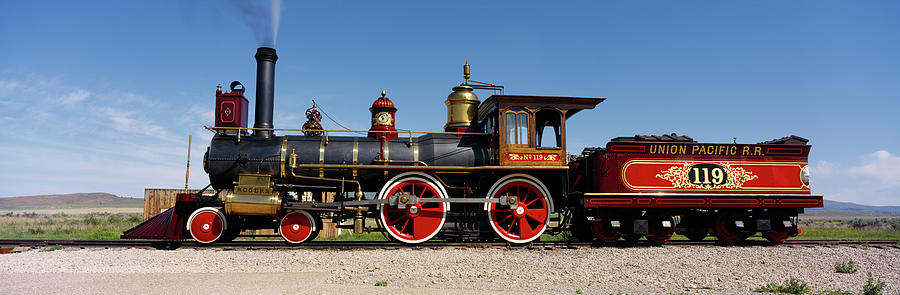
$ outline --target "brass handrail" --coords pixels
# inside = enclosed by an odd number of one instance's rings
[[[260,131],[282,131],[293,132],[316,131],[331,132],[341,132],[364,133],[370,132],[383,133],[395,133],[422,134],[438,134],[461,135],[492,135],[488,133],[458,132],[438,132],[416,131],[393,131],[371,130],[338,130],[316,129],[295,129],[273,128],[262,128],[240,127],[225,127],[203,126],[206,129],[214,133],[218,130],[235,130],[239,131],[243,130]]]

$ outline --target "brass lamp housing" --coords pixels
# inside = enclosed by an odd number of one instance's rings
[[[474,88],[468,85],[460,85],[452,88],[453,92],[448,96],[445,102],[448,112],[448,121],[444,128],[448,132],[455,132],[462,128],[466,129],[474,127],[477,116],[477,111],[480,101],[474,92]]]

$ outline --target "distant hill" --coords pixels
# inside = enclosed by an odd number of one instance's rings
[[[806,209],[806,213],[821,214],[855,215],[900,215],[900,206],[876,206],[862,205],[850,202],[843,202],[827,200],[824,200],[824,208],[816,208]]]
[[[100,207],[109,208],[122,208],[143,207],[143,199],[119,197],[108,193],[76,193],[72,194],[46,195],[11,197],[0,198],[0,209],[5,210],[55,209]]]

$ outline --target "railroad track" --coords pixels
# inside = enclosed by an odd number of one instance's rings
[[[314,241],[305,243],[301,245],[289,245],[279,240],[235,241],[210,245],[198,245],[191,241],[183,241],[165,242],[149,240],[0,240],[0,247],[46,247],[58,245],[69,248],[139,248],[170,249],[179,247],[190,248],[252,249],[404,249],[459,248],[513,248],[536,249],[556,249],[598,247],[638,247],[657,246],[643,242],[633,243],[621,242],[610,244],[599,244],[587,242],[542,241],[519,245],[500,242],[448,242],[436,241],[413,245],[408,245],[384,241]],[[888,247],[900,247],[900,240],[890,239],[850,240],[828,239],[797,239],[787,241],[781,244],[774,244],[761,240],[749,240],[739,244],[727,245],[732,247],[749,246],[827,246],[848,245]],[[710,240],[697,242],[680,240],[666,242],[664,246],[723,246],[715,240]]]

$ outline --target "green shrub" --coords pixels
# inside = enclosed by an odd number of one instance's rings
[[[863,295],[878,295],[882,294],[886,284],[878,278],[877,283],[873,283],[873,278],[871,272],[867,273],[868,278],[867,283],[863,287]]]
[[[96,225],[100,224],[101,221],[93,215],[89,215],[89,216],[83,219],[82,221],[84,224],[91,225]]]
[[[127,222],[133,224],[137,224],[143,221],[142,217],[140,215],[136,214],[133,214],[128,217]]]
[[[807,283],[804,282],[791,277],[782,284],[770,283],[764,286],[757,288],[752,291],[757,292],[766,292],[779,293],[798,294],[802,294],[809,293],[811,290]]]
[[[386,287],[388,283],[387,282],[386,280],[381,280],[377,282],[373,285],[381,287]]]
[[[849,274],[856,273],[858,269],[853,260],[852,259],[844,263],[840,262],[836,262],[835,265],[835,271],[838,273],[844,273]]]

